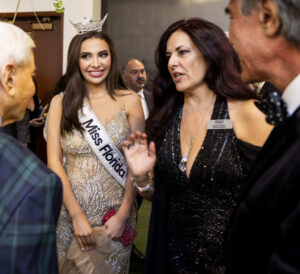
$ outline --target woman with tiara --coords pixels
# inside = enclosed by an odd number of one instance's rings
[[[86,22],[82,24],[73,24],[77,29],[78,33],[71,41],[68,52],[68,62],[65,76],[66,80],[65,91],[52,98],[47,120],[47,142],[48,166],[59,175],[63,183],[63,205],[60,216],[57,231],[57,247],[59,263],[61,273],[68,257],[69,247],[74,236],[83,254],[92,255],[99,247],[96,243],[93,228],[102,226],[110,240],[116,248],[108,254],[104,262],[108,273],[127,273],[129,268],[129,259],[132,245],[125,246],[118,240],[126,225],[135,226],[135,210],[133,206],[136,193],[131,184],[127,182],[127,167],[126,162],[121,152],[121,145],[131,132],[138,130],[144,130],[144,120],[142,107],[138,95],[125,89],[119,73],[117,59],[112,40],[101,28],[105,19],[99,22]],[[117,210],[116,214],[108,219],[103,227],[102,218],[112,209]],[[69,273],[77,273],[74,269]],[[99,273],[94,269],[93,273]]]

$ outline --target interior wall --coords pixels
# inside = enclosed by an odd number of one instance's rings
[[[154,53],[160,37],[163,31],[172,23],[178,20],[191,17],[201,17],[210,21],[218,25],[225,31],[228,27],[229,21],[224,12],[225,8],[229,0],[138,0],[106,0],[108,15],[106,30],[114,40],[121,67],[125,63],[127,59],[134,57],[141,59],[145,64],[148,75],[148,78],[152,79],[155,73]]]
[[[69,21],[76,23],[82,21],[84,17],[95,20],[100,18],[101,10],[101,0],[62,0],[65,8],[64,17],[63,52],[63,71],[65,71],[66,66],[67,52],[69,44],[71,40],[76,33],[76,31]],[[18,12],[33,12],[33,8],[35,12],[45,11],[55,11],[53,4],[53,0],[21,0]],[[18,0],[0,0],[0,13],[10,13],[15,12]],[[31,6],[30,1],[32,4]]]
[[[211,21],[220,26],[223,30],[227,30],[229,21],[227,17],[224,13],[224,9],[229,0],[83,0],[63,0],[65,9],[64,16],[63,61],[63,72],[66,67],[67,50],[70,42],[76,32],[69,20],[76,22],[81,21],[84,17],[96,20],[101,13],[101,5],[103,15],[107,11],[109,14],[108,19],[104,26],[104,28],[114,40],[121,66],[129,58],[136,57],[140,59],[145,63],[149,78],[152,78],[155,73],[155,68],[153,56],[160,36],[165,29],[172,23],[180,19],[191,17],[201,17]],[[31,0],[33,7],[35,11],[55,11],[52,0]],[[0,12],[14,12],[17,4],[17,0],[0,0]],[[30,0],[21,0],[19,8],[19,12],[33,12]]]

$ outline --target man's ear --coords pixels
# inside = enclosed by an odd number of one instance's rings
[[[279,17],[278,16],[275,4],[274,4],[273,0],[260,0],[261,8],[260,6],[259,15],[259,21],[263,29],[266,36],[269,37],[276,36],[274,35],[278,34],[281,26],[281,22]]]
[[[14,64],[10,64],[10,63],[4,66],[2,70],[2,73],[0,81],[1,81],[1,84],[8,96],[13,96],[15,95],[15,91],[14,87],[15,87],[16,66]]]

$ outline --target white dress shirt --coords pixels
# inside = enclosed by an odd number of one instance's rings
[[[141,90],[137,93],[139,96],[141,101],[144,114],[145,120],[148,118],[149,114],[148,106],[147,105],[144,95],[143,89]]]
[[[286,102],[289,116],[291,116],[297,109],[300,105],[300,73],[287,87],[283,93],[282,98],[285,102]]]

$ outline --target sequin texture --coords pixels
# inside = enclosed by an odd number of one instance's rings
[[[182,113],[182,106],[177,109],[174,115],[160,147],[158,154],[157,171],[161,180],[157,183],[162,183],[165,188],[166,206],[168,214],[167,226],[168,266],[169,271],[174,271],[178,273],[210,273],[219,274],[224,273],[223,256],[222,249],[224,233],[231,214],[238,202],[243,185],[243,180],[248,171],[247,165],[245,164],[237,143],[237,139],[232,129],[208,130],[202,146],[191,169],[190,178],[187,178],[186,173],[179,170],[178,165],[181,159],[180,142],[180,124]],[[226,99],[217,97],[211,119],[230,119]]]
[[[64,166],[76,198],[92,226],[100,226],[102,217],[112,208],[117,210],[120,206],[125,192],[124,188],[114,179],[97,158],[79,131],[75,130],[71,134],[67,134],[65,137],[61,137],[61,144],[65,160]],[[57,230],[57,248],[59,261],[60,265],[65,257],[66,251],[73,237],[73,228],[71,219],[65,207],[63,206],[60,215]],[[129,125],[127,120],[125,108],[123,106],[122,110],[115,115],[112,120],[104,125],[113,142],[122,153],[122,144],[127,138],[130,132]],[[118,251],[113,254],[108,259],[107,263],[112,266],[114,273],[127,273],[128,270],[131,245],[125,248],[119,241],[120,245]],[[128,221],[131,225],[135,226],[136,214],[134,209]]]

